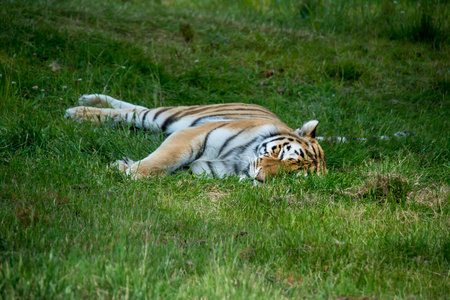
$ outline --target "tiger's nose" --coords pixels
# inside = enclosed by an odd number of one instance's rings
[[[261,182],[265,182],[266,177],[263,171],[262,172],[262,168],[258,173],[255,178],[259,181]]]

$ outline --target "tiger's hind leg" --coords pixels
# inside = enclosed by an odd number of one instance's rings
[[[125,109],[103,108],[81,106],[66,109],[65,118],[81,122],[82,121],[88,121],[96,123],[101,123],[107,121],[118,124],[118,123],[127,124],[139,128],[143,128],[155,132],[159,132],[160,128],[158,123],[146,121],[146,116],[153,110],[145,109],[138,110],[136,109]]]
[[[106,95],[98,94],[91,94],[87,95],[83,95],[78,101],[79,106],[88,106],[102,108],[128,109],[134,109],[138,110],[147,109],[147,108],[142,106],[136,105],[123,101],[114,98]]]
[[[126,121],[131,118],[132,120],[134,113],[137,111],[133,109],[124,109],[102,108],[82,106],[78,106],[67,109],[65,114],[65,118],[71,119],[77,121],[89,121],[97,123],[103,122],[109,119],[117,123]]]

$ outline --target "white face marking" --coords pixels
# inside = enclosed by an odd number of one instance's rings
[[[278,157],[283,159],[284,160],[292,158],[293,159],[299,159],[300,153],[304,153],[304,150],[300,145],[296,144],[292,143],[294,144],[291,144],[284,146]]]
[[[278,158],[283,160],[290,159],[298,159],[301,157],[301,153],[305,153],[305,151],[299,144],[292,142],[290,142],[290,143],[282,147],[278,155]],[[266,148],[268,153],[272,152],[278,149],[279,149],[280,141],[275,141],[267,144]],[[265,153],[264,148],[261,148],[259,153],[260,157],[264,156]]]
[[[260,152],[259,150],[259,155],[260,157],[264,156],[264,155],[274,151],[278,149],[279,149],[279,141],[275,141],[273,142],[267,143],[266,147],[261,147]]]

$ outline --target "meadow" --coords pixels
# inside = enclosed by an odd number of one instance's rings
[[[442,299],[450,297],[450,5],[448,1],[242,0],[164,0],[156,1],[134,0],[2,0],[0,16],[0,299],[33,298],[272,299]],[[368,138],[367,142],[352,140],[346,143],[322,142],[329,171],[327,175],[302,177],[286,175],[258,185],[232,177],[222,180],[181,173],[132,181],[105,166],[124,156],[137,160],[149,155],[165,137],[120,125],[79,123],[63,118],[65,109],[75,106],[81,94],[102,93],[147,107],[241,102],[258,104],[272,110],[293,129],[312,119],[320,120],[317,135]],[[408,137],[388,140],[371,139],[401,131],[412,132]]]

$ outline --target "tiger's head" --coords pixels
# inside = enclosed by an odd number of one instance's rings
[[[315,134],[316,129],[319,122],[315,120],[306,123],[300,129],[284,134],[275,136],[265,140],[260,146],[258,152],[258,157],[255,161],[254,169],[255,179],[262,182],[266,181],[268,178],[279,175],[281,172],[290,173],[306,174],[308,172],[315,172],[318,174],[323,174],[327,173],[325,158],[323,150],[316,139]]]

